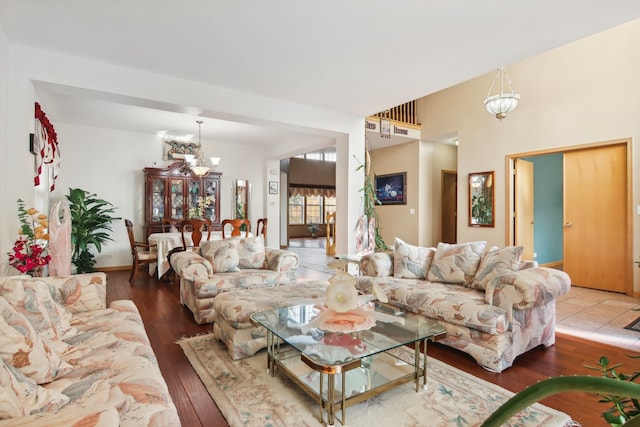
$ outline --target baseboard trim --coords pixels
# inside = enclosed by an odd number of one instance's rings
[[[545,267],[549,268],[562,269],[563,263],[562,259],[561,261],[557,261],[543,264],[540,264],[540,267]]]

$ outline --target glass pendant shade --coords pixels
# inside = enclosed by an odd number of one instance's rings
[[[487,95],[484,100],[484,103],[486,110],[500,120],[504,118],[516,108],[520,99],[520,95],[514,90],[510,79],[503,66],[497,72]]]

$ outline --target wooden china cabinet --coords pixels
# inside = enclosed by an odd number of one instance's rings
[[[212,221],[215,229],[220,229],[220,183],[221,173],[212,171],[200,178],[188,170],[182,170],[183,162],[179,161],[165,168],[156,168],[150,167],[144,168],[145,182],[145,238],[154,233],[163,231],[163,220],[171,220],[177,223],[188,218],[189,209],[196,206],[199,197],[213,196],[214,201],[206,210],[205,216]]]

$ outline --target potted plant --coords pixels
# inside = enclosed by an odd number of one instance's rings
[[[357,167],[356,171],[364,169],[364,187],[360,190],[363,194],[363,200],[364,216],[366,217],[367,221],[373,218],[375,226],[374,233],[375,237],[375,251],[378,252],[388,250],[388,247],[381,235],[379,223],[380,222],[378,213],[375,206],[381,204],[376,195],[374,183],[370,175],[370,156],[368,150],[365,153],[365,163]]]
[[[310,233],[311,231],[311,237],[316,238],[319,230],[319,228],[318,224],[312,222],[309,226],[308,229]]]
[[[513,415],[530,405],[551,395],[564,392],[576,392],[597,393],[601,396],[600,403],[611,403],[611,407],[603,413],[603,419],[613,427],[619,427],[625,425],[640,426],[640,384],[634,382],[640,378],[640,371],[636,371],[631,374],[623,374],[617,370],[622,364],[616,364],[611,366],[608,358],[603,356],[599,361],[598,366],[584,365],[586,368],[601,371],[602,377],[585,376],[555,377],[543,380],[517,393],[500,407],[483,423],[481,427],[496,427],[501,426]],[[638,359],[640,356],[627,355],[631,358]]]
[[[101,251],[102,245],[108,241],[114,241],[109,235],[112,230],[111,223],[118,218],[111,216],[115,209],[111,203],[96,197],[96,195],[84,190],[70,188],[69,195],[65,196],[69,199],[72,226],[71,235],[71,242],[73,249],[72,262],[76,267],[76,273],[85,273],[94,271],[95,257],[91,250],[92,244],[99,254]]]

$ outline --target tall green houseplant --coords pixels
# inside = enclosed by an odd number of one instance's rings
[[[70,189],[69,194],[66,196],[70,204],[72,226],[71,235],[71,242],[73,247],[72,262],[76,267],[76,273],[85,273],[94,271],[95,257],[91,250],[93,246],[97,252],[101,253],[102,245],[108,241],[113,241],[109,234],[113,231],[111,227],[112,222],[119,218],[112,216],[115,209],[112,204],[104,200],[97,198],[97,195],[81,189]]]
[[[365,158],[365,164],[357,167],[356,171],[364,169],[364,185],[362,189],[363,195],[364,214],[368,219],[375,218],[375,252],[389,250],[384,240],[380,234],[379,219],[378,213],[375,207],[381,204],[376,195],[374,183],[370,175],[370,157],[367,150]]]

